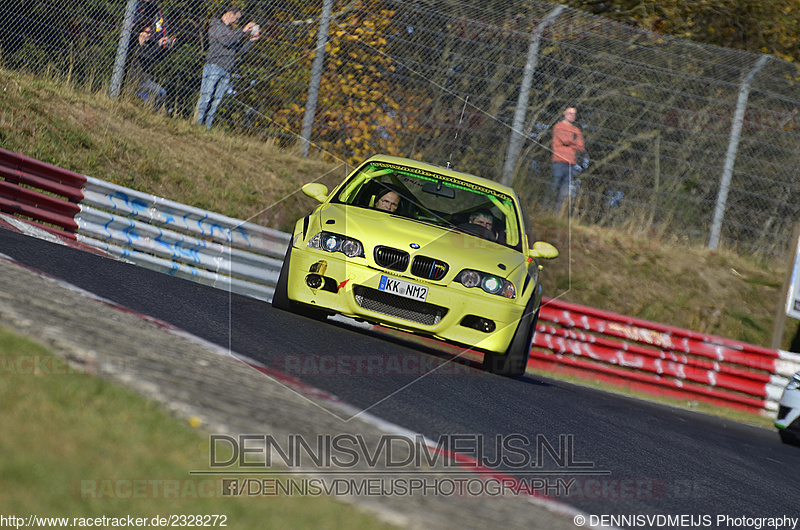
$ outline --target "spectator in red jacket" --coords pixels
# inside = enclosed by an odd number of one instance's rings
[[[564,112],[564,119],[553,127],[552,160],[552,179],[550,195],[554,200],[553,210],[555,214],[561,211],[563,204],[569,193],[573,169],[577,162],[576,154],[584,151],[584,141],[581,131],[574,124],[577,112],[574,107],[569,107]]]

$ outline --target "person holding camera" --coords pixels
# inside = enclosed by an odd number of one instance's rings
[[[252,44],[260,38],[260,27],[253,22],[249,22],[241,29],[237,28],[237,24],[242,15],[241,9],[235,6],[229,6],[221,17],[212,20],[208,30],[209,47],[207,59],[204,68],[199,99],[197,104],[196,115],[197,123],[206,125],[207,129],[211,128],[217,108],[228,90],[237,55],[245,53],[251,48]]]
[[[140,67],[142,78],[136,94],[145,102],[151,104],[155,107],[161,107],[166,101],[167,92],[161,85],[154,80],[153,73],[156,66],[173,47],[175,43],[175,37],[169,37],[156,32],[152,26],[148,25],[143,28],[138,36],[138,52],[137,57]]]

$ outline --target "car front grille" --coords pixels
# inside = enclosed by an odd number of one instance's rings
[[[777,419],[780,420],[784,419],[789,413],[791,409],[788,407],[781,405],[779,405],[779,411],[778,409]]]
[[[363,286],[355,285],[354,290],[355,299],[359,306],[368,310],[425,325],[435,325],[447,314],[448,309],[440,306],[399,296]]]
[[[405,271],[408,266],[410,257],[407,252],[389,247],[379,246],[374,248],[374,258],[377,265],[389,269],[402,272]]]
[[[442,261],[432,258],[424,256],[415,256],[412,263],[410,273],[416,276],[432,280],[441,280],[445,275],[449,268],[448,264]]]

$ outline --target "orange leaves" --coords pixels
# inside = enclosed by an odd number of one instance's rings
[[[388,42],[385,36],[392,33],[392,11],[378,10],[376,2],[364,0],[367,5],[363,10],[355,10],[332,24],[325,48],[326,66],[320,84],[312,137],[314,143],[344,158],[351,163],[356,163],[375,153],[404,154],[391,146],[398,144],[398,135],[415,131],[418,125],[398,113],[402,105],[394,97],[402,97],[396,87],[390,90],[386,80],[396,68],[386,49]],[[295,103],[273,115],[275,120],[290,130],[300,132],[305,109]],[[316,42],[316,33],[308,32],[308,42]],[[312,57],[304,59],[304,66],[310,68]]]
[[[408,127],[398,122],[397,113],[401,106],[388,93],[384,78],[396,68],[384,49],[387,45],[386,33],[390,30],[391,12],[366,9],[340,21],[330,33],[327,49],[327,64],[334,66],[324,72],[320,90],[319,113],[316,120],[314,132],[315,141],[354,163],[374,153],[391,151],[390,146],[397,134]]]

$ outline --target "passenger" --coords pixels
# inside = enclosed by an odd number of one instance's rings
[[[493,216],[488,212],[481,210],[479,210],[470,215],[469,223],[476,224],[484,227],[489,230],[493,230]]]
[[[461,228],[468,232],[488,240],[493,241],[497,241],[497,236],[494,231],[494,217],[487,209],[481,209],[474,212],[470,215],[468,223],[461,226]]]

